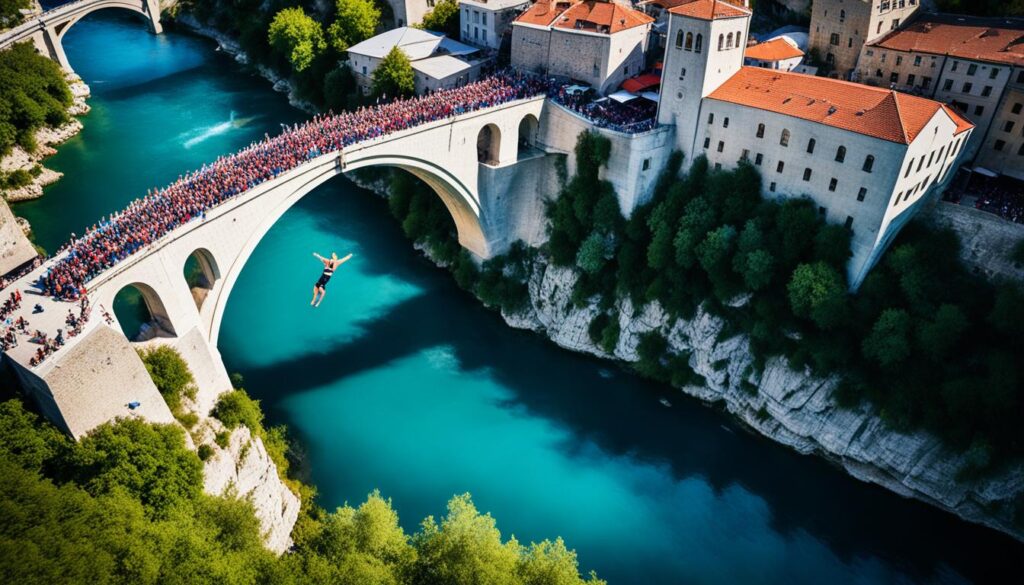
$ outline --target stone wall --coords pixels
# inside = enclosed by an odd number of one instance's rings
[[[953,229],[959,236],[961,243],[960,251],[962,261],[976,273],[984,275],[988,279],[1009,279],[1024,283],[1024,266],[1015,263],[1010,257],[1015,246],[1024,240],[1024,225],[1005,220],[995,215],[972,208],[947,202],[939,201],[922,213],[922,218],[935,226]]]
[[[17,221],[6,202],[0,197],[0,276],[8,273],[36,257],[36,251],[22,228]]]

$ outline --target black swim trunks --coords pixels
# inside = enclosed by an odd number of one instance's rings
[[[321,288],[325,289],[332,275],[325,272],[319,278],[315,285],[316,288]]]

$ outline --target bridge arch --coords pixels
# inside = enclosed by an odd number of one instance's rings
[[[165,305],[156,290],[149,285],[141,282],[134,282],[121,287],[114,297],[113,310],[126,337],[133,341],[142,341],[157,337],[173,337],[177,335]]]
[[[219,267],[212,253],[207,248],[197,248],[187,258],[183,266],[183,276],[198,310],[201,309],[204,302],[216,283],[221,277]]]
[[[86,8],[73,14],[69,19],[53,26],[61,43],[64,36],[71,27],[87,16],[96,12],[107,9],[123,9],[140,16],[150,25],[150,30],[156,34],[160,34],[162,30],[159,20],[159,9],[157,5],[153,15],[149,14],[148,4],[146,0],[96,0],[89,2]]]
[[[496,166],[500,160],[500,153],[501,131],[497,125],[493,123],[488,123],[481,128],[477,136],[477,148],[478,162]]]
[[[539,121],[535,115],[528,113],[520,120],[518,128],[518,145],[517,158],[521,157],[525,153],[535,146],[539,127]]]
[[[423,159],[400,154],[353,156],[351,162],[345,163],[342,157],[335,155],[325,155],[306,164],[304,171],[286,180],[292,185],[283,184],[276,188],[286,189],[289,193],[271,211],[262,216],[261,223],[251,232],[237,256],[224,266],[223,283],[210,289],[213,307],[209,314],[205,309],[202,316],[208,339],[216,347],[221,323],[230,294],[248,259],[265,235],[283,214],[306,195],[331,179],[344,173],[371,166],[398,168],[412,174],[430,186],[446,206],[455,224],[460,245],[479,257],[486,258],[490,256],[489,246],[480,217],[480,206],[475,189],[471,189],[449,170]]]

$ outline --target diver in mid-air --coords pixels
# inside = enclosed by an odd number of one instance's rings
[[[340,260],[336,254],[332,252],[331,258],[326,258],[314,252],[313,255],[324,264],[324,268],[323,272],[316,283],[313,288],[313,297],[310,305],[317,308],[322,301],[326,293],[326,287],[335,270],[342,264],[346,262],[354,256],[351,253]]]

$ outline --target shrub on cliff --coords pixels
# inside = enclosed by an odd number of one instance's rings
[[[211,414],[225,425],[229,429],[234,429],[240,426],[246,426],[255,434],[259,434],[263,429],[263,416],[258,400],[250,398],[244,390],[238,389],[222,394],[219,399]]]
[[[195,398],[194,378],[186,363],[178,351],[169,346],[159,346],[157,347],[140,350],[139,354],[151,378],[172,412],[177,412],[180,408],[183,397]]]
[[[67,109],[72,103],[72,95],[59,65],[37,53],[31,43],[20,43],[0,53],[0,100],[0,155],[7,154],[16,143],[29,151],[35,150],[35,132],[43,126],[57,126],[68,121]]]

